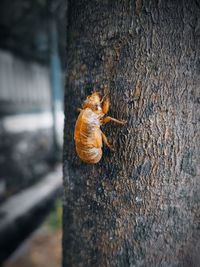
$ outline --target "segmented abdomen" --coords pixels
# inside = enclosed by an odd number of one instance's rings
[[[96,163],[101,159],[102,155],[102,137],[100,127],[100,115],[94,113],[91,109],[87,108],[83,110],[82,110],[77,120],[75,127],[74,137],[76,146],[76,149],[77,153],[82,160],[88,163]]]

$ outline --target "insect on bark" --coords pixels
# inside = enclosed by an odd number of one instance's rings
[[[94,164],[99,162],[102,156],[102,149],[103,141],[112,151],[113,149],[109,143],[104,133],[101,131],[100,126],[105,124],[111,121],[115,122],[119,124],[125,124],[127,121],[121,121],[116,119],[109,116],[105,117],[108,112],[110,104],[110,101],[108,96],[101,98],[99,92],[94,92],[85,100],[81,109],[77,109],[81,112],[80,113],[76,122],[74,134],[74,137],[76,148],[77,153],[81,160],[87,163]]]

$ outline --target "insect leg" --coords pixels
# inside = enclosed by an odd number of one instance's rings
[[[114,150],[110,144],[109,143],[107,139],[107,138],[103,132],[102,133],[102,137],[103,141],[109,148],[109,149],[114,151]]]
[[[116,119],[109,116],[102,119],[103,122],[102,123],[103,125],[111,121],[115,122],[119,124],[125,124],[127,121],[122,120],[122,121]]]
[[[109,110],[110,102],[108,94],[105,98],[104,102],[103,100],[102,108],[102,112],[105,114],[107,114]]]

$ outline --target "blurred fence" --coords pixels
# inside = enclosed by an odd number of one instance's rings
[[[50,89],[50,76],[48,68],[39,64],[28,61],[24,61],[15,56],[11,52],[0,51],[0,114],[5,113],[12,113],[18,112],[23,113],[28,111],[45,110],[50,109],[51,98]]]
[[[63,113],[61,109],[56,112],[56,120],[52,113],[52,106],[54,101],[62,103],[62,99],[53,99],[52,92],[50,72],[49,66],[45,66],[30,60],[26,60],[19,58],[10,52],[0,50],[0,200],[30,185],[34,182],[38,180],[40,176],[48,172],[51,166],[53,158],[57,151],[55,151],[55,125],[56,123],[56,137],[61,148],[56,147],[56,149],[61,149],[62,137]]]

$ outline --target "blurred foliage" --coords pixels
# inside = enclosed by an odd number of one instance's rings
[[[56,231],[62,228],[62,202],[60,198],[55,201],[54,207],[44,222],[44,226],[46,226],[52,231]]]

